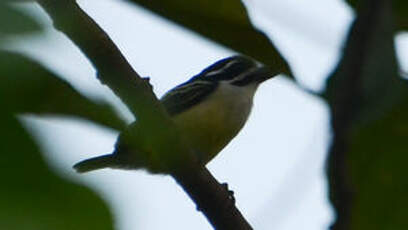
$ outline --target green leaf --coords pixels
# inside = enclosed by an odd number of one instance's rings
[[[352,229],[363,229],[380,230],[385,229],[402,230],[407,229],[408,223],[406,216],[406,209],[408,206],[408,186],[407,173],[408,151],[407,139],[408,137],[408,91],[407,89],[405,100],[398,104],[388,113],[380,119],[365,125],[355,130],[351,136],[351,142],[348,163],[352,177],[351,183],[354,189],[354,204],[352,212]]]
[[[399,77],[395,51],[393,22],[391,2],[386,0],[373,0],[365,3],[358,12],[357,17],[351,28],[341,61],[328,81],[325,96],[330,106],[332,118],[333,139],[328,160],[328,168],[331,201],[336,210],[337,218],[332,229],[344,229],[357,230],[366,229],[377,230],[388,229],[399,230],[406,229],[408,225],[406,214],[408,186],[406,178],[406,163],[408,159],[407,139],[408,135],[408,85],[406,81]]]
[[[392,0],[394,21],[396,22],[397,30],[408,30],[408,1],[404,0]],[[360,7],[360,5],[363,5],[363,0],[347,0],[348,3],[354,8],[358,10]]]
[[[399,103],[400,98],[406,87],[401,82],[396,55],[394,40],[394,31],[391,11],[388,4],[383,5],[379,3],[375,4],[367,3],[364,11],[361,12],[351,27],[344,51],[344,54],[338,66],[328,80],[325,95],[332,107],[346,106],[350,113],[356,115],[353,122],[363,122],[377,118],[393,107],[394,103]],[[348,100],[351,103],[344,103]]]
[[[0,229],[15,230],[35,229],[48,230],[87,230],[91,229],[106,230],[113,230],[112,217],[105,204],[92,192],[86,188],[64,180],[57,176],[47,167],[39,150],[33,141],[14,116],[4,110],[0,114],[0,124],[3,134],[1,139],[0,152],[2,155],[0,158],[0,178],[1,182],[0,197]],[[4,108],[4,102],[6,98],[0,97],[0,107]]]
[[[79,93],[70,85],[37,63],[22,55],[4,51],[0,51],[0,98],[7,98],[7,105],[10,110],[17,113],[29,113],[41,115],[56,115],[71,116],[88,120],[114,129],[121,130],[126,126],[126,123],[118,117],[113,109],[109,104],[102,102],[95,102],[83,96]]]
[[[8,4],[6,4],[0,0],[0,38],[10,35],[18,35],[35,32],[38,32],[42,30],[42,27],[30,16],[14,7],[12,7]]]
[[[183,0],[163,0],[159,1],[143,0],[130,0],[133,2],[180,25],[196,32],[203,36],[234,50],[246,55],[250,56],[270,66],[272,70],[278,73],[283,73],[292,76],[289,66],[266,35],[253,27],[249,20],[246,10],[240,0],[225,0],[221,1],[215,0],[199,0],[195,1]]]

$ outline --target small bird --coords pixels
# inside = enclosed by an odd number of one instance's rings
[[[204,165],[214,158],[240,131],[248,119],[253,103],[254,94],[261,83],[277,75],[267,67],[246,56],[238,55],[220,60],[206,68],[202,72],[167,92],[160,100],[173,121],[195,152],[200,163]],[[81,173],[103,168],[136,169],[144,168],[149,170],[149,155],[141,151],[135,154],[130,152],[124,140],[129,132],[125,130],[119,136],[113,153],[96,157],[79,162],[73,167]],[[129,126],[138,126],[137,120]]]

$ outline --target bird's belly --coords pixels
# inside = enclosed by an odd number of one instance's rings
[[[252,101],[239,101],[240,104],[229,101],[221,100],[212,100],[210,99],[197,106],[174,117],[174,121],[181,130],[186,140],[190,142],[191,147],[196,151],[199,158],[204,164],[208,163],[211,159],[225,147],[238,133],[246,122],[251,109]],[[251,103],[244,105],[241,103]]]

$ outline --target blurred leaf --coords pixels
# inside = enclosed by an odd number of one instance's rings
[[[112,107],[106,103],[92,101],[78,93],[73,87],[37,63],[22,55],[4,51],[0,51],[0,98],[7,98],[7,105],[11,111],[18,113],[30,113],[42,115],[48,114],[55,115],[73,116],[79,118],[86,119],[111,128],[121,130],[127,125],[116,114]]]
[[[404,0],[392,0],[393,6],[393,11],[394,19],[396,23],[397,27],[397,30],[408,30],[408,1]],[[360,5],[364,5],[362,3],[363,0],[347,0],[347,1],[350,5],[356,9],[359,9]]]
[[[14,7],[12,7],[8,4],[4,3],[3,0],[0,0],[0,38],[9,35],[17,35],[41,31],[42,27],[30,16],[19,10]]]
[[[327,87],[325,94],[326,98],[330,103],[332,108],[347,110],[351,115],[356,115],[354,122],[363,122],[377,118],[393,107],[394,104],[399,102],[401,95],[405,87],[401,82],[395,49],[394,38],[394,30],[392,18],[388,4],[375,4],[369,3],[363,12],[362,11],[351,27],[342,59],[333,74],[328,78]],[[349,108],[338,108],[343,105]]]
[[[19,3],[30,2],[34,2],[38,0],[0,0],[0,1],[8,3],[12,2],[10,3]]]
[[[112,225],[112,217],[105,204],[92,192],[86,188],[63,180],[48,169],[37,147],[26,132],[17,121],[16,118],[3,109],[0,115],[0,127],[2,127],[3,134],[1,139],[0,152],[2,156],[0,159],[0,178],[1,182],[0,197],[0,229],[15,230],[37,229],[46,230],[90,230],[88,229],[108,230],[113,229]],[[4,108],[4,104],[1,103],[5,98],[1,97],[0,107]]]
[[[407,229],[408,223],[406,208],[408,207],[408,186],[407,173],[408,151],[408,90],[407,90],[405,99],[388,113],[380,119],[372,122],[356,129],[351,136],[351,142],[348,163],[352,177],[352,185],[355,191],[354,198],[355,202],[353,208],[352,229],[363,229],[380,230],[384,229],[403,230]]]
[[[351,28],[342,58],[338,66],[328,81],[325,96],[329,103],[332,117],[333,139],[328,160],[328,170],[330,186],[330,198],[336,210],[337,219],[331,229],[349,229],[353,230],[368,229],[375,230],[389,229],[398,230],[407,229],[408,225],[406,215],[408,184],[406,180],[406,163],[408,159],[408,149],[405,143],[408,136],[408,84],[399,76],[395,50],[393,21],[391,3],[387,0],[374,0],[367,2],[359,11],[356,19]]]
[[[143,0],[129,0],[138,4],[151,11],[198,33],[214,41],[241,53],[252,57],[270,66],[274,71],[292,76],[289,66],[265,34],[254,28],[250,22],[245,8],[240,0],[225,0],[221,1],[215,0],[198,0],[194,1],[184,0],[163,0],[159,1]]]

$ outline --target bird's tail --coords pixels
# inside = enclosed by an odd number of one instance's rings
[[[114,155],[112,154],[105,154],[107,155],[98,156],[93,158],[87,159],[75,164],[73,167],[78,173],[83,173],[99,169],[111,167],[115,165],[116,160]]]

